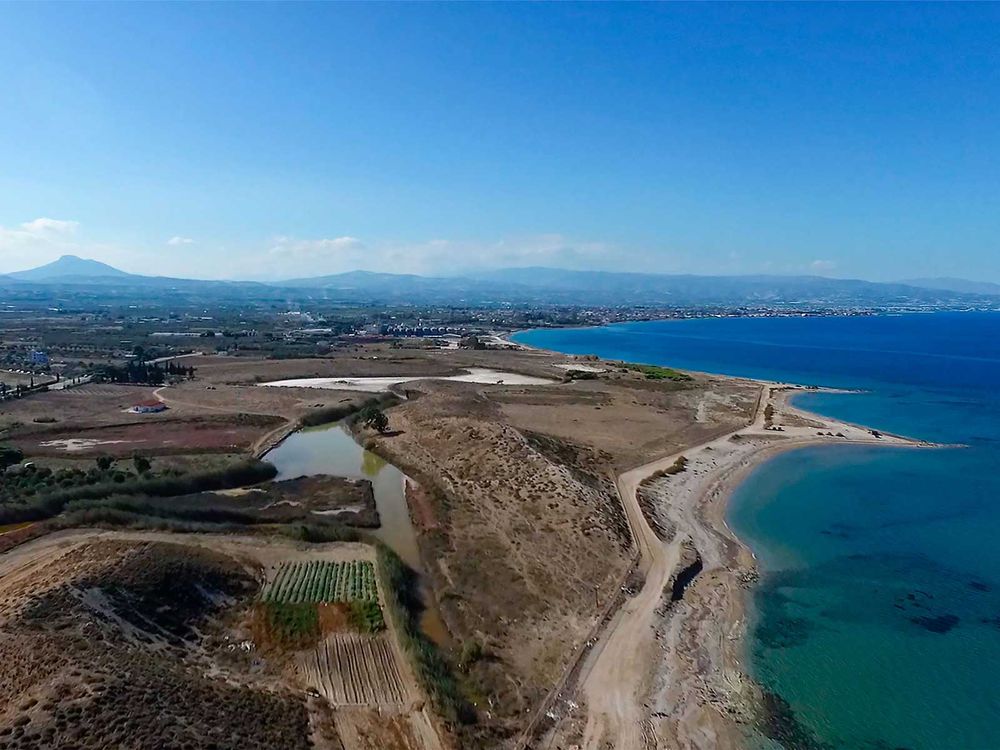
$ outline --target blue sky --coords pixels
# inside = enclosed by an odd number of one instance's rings
[[[69,252],[105,260],[131,271],[217,278],[281,278],[355,269],[436,273],[524,265],[688,273],[805,273],[882,279],[948,274],[1000,282],[1000,5],[830,5],[146,4],[5,4],[0,23],[0,272],[18,270]]]

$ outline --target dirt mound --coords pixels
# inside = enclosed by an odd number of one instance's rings
[[[530,437],[505,423],[498,407],[469,389],[434,384],[419,397],[392,411],[392,422],[399,434],[376,439],[375,447],[420,481],[437,524],[421,536],[425,559],[437,561],[432,570],[442,612],[458,643],[480,644],[490,657],[467,664],[467,676],[478,694],[489,696],[490,717],[479,722],[482,732],[512,733],[560,676],[595,620],[600,603],[611,599],[629,558],[630,537],[607,465],[590,447],[531,433]],[[470,739],[470,746],[488,747],[493,741],[482,735]]]
[[[210,676],[211,633],[218,631],[227,606],[256,592],[257,582],[244,566],[231,557],[208,550],[161,542],[104,542],[83,544],[20,574],[7,574],[0,583],[3,616],[0,620],[0,706],[0,748],[76,747],[239,748],[308,748],[308,720],[302,701],[290,695],[264,691],[233,676]]]

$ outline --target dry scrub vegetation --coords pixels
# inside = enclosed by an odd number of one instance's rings
[[[386,435],[367,434],[372,447],[417,480],[407,490],[433,589],[454,641],[445,660],[418,632],[413,583],[390,573],[380,551],[379,575],[388,631],[375,636],[359,634],[347,605],[326,604],[289,614],[283,623],[260,619],[257,576],[265,568],[275,575],[288,553],[250,559],[222,544],[217,552],[189,545],[136,539],[89,541],[0,576],[0,748],[70,747],[245,748],[439,748],[429,708],[454,726],[469,721],[468,703],[475,703],[477,720],[463,729],[464,748],[508,746],[570,666],[630,568],[632,541],[615,484],[618,472],[733,430],[751,412],[756,389],[735,382],[705,378],[657,380],[615,363],[600,363],[608,371],[572,380],[557,365],[566,359],[538,352],[393,352],[379,348],[319,360],[251,360],[199,357],[198,379],[159,392],[170,408],[165,416],[132,417],[120,411],[145,389],[108,386],[23,399],[12,437],[22,436],[28,453],[57,434],[124,439],[107,447],[130,454],[139,439],[150,441],[149,455],[169,454],[175,441],[202,436],[194,450],[256,451],[305,418],[356,408],[371,394],[256,387],[255,382],[293,377],[451,373],[462,367],[481,366],[564,380],[551,386],[494,386],[436,381],[406,384],[409,400],[388,411],[390,430]],[[370,526],[374,515],[370,484],[309,477],[237,494],[201,493],[166,499],[142,499],[142,511],[198,523],[223,521],[243,529],[331,513],[332,519]],[[107,516],[133,513],[136,499],[105,498],[99,510]],[[305,633],[298,654],[274,632],[278,625]],[[66,421],[43,426],[31,420],[58,407]],[[41,532],[38,525],[10,532],[4,540]],[[243,637],[256,641],[250,656],[235,647]],[[304,701],[306,687],[331,700],[333,709],[315,695]]]
[[[245,567],[231,557],[208,550],[161,542],[104,541],[81,544],[59,557],[4,576],[0,585],[0,660],[4,665],[0,678],[0,748],[76,747],[239,748],[310,748],[307,712],[301,699],[290,693],[266,690],[223,675],[211,676],[204,660],[220,643],[212,637],[225,606],[253,594],[258,584]]]
[[[0,707],[0,748],[191,748],[358,750],[442,750],[441,739],[392,630],[356,621],[352,605],[379,612],[373,576],[374,549],[360,544],[307,545],[245,536],[73,531],[36,540],[0,556]],[[347,603],[289,603],[287,607],[309,607],[316,620],[315,632],[299,640],[277,637],[258,616],[274,601],[260,599],[262,581],[281,581],[281,571],[307,572],[303,580],[317,582],[333,569],[349,571],[343,593],[363,597]],[[336,595],[337,585],[326,586],[328,596]]]
[[[752,409],[755,390],[727,381],[649,382],[639,374],[621,368],[608,376],[543,387],[486,387],[460,383],[425,382],[410,390],[411,400],[389,412],[392,431],[388,436],[367,435],[368,443],[420,482],[420,541],[445,621],[463,652],[476,652],[476,659],[460,659],[467,688],[479,707],[479,721],[465,736],[469,747],[500,745],[515,735],[566,670],[625,575],[632,557],[632,542],[613,479],[620,470],[735,428]],[[536,356],[536,372],[550,360]]]

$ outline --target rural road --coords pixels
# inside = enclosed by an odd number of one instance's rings
[[[588,711],[582,746],[583,750],[599,750],[606,747],[608,742],[617,750],[646,750],[643,734],[644,717],[641,712],[637,692],[644,677],[650,671],[649,654],[639,645],[649,642],[657,608],[661,602],[662,594],[680,560],[682,539],[676,537],[668,542],[661,541],[646,521],[639,504],[638,493],[641,483],[655,472],[670,467],[681,455],[689,455],[745,429],[744,427],[698,446],[662,458],[619,475],[617,484],[640,556],[639,569],[645,577],[642,589],[621,608],[588,658],[581,684]],[[765,385],[756,405],[751,427],[763,426],[763,411],[771,396],[771,388]]]

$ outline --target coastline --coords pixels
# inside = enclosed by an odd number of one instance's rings
[[[752,421],[742,429],[622,473],[617,483],[636,544],[639,571],[645,576],[641,589],[614,613],[582,659],[570,686],[562,685],[554,702],[559,719],[538,744],[539,748],[562,746],[598,750],[609,742],[618,750],[665,747],[743,748],[752,734],[768,735],[775,705],[749,675],[745,662],[749,595],[758,575],[757,561],[750,547],[730,528],[725,517],[733,494],[753,471],[785,452],[818,445],[855,445],[920,448],[944,447],[823,416],[794,406],[794,395],[811,392],[840,392],[844,390],[795,385],[710,373],[699,374],[757,385],[761,391]],[[652,511],[672,533],[668,541],[658,538],[648,515]],[[683,455],[687,467],[675,474],[653,476],[672,466]],[[509,342],[518,347],[570,357],[577,356]],[[681,597],[675,601],[667,592],[676,592],[680,581]]]

